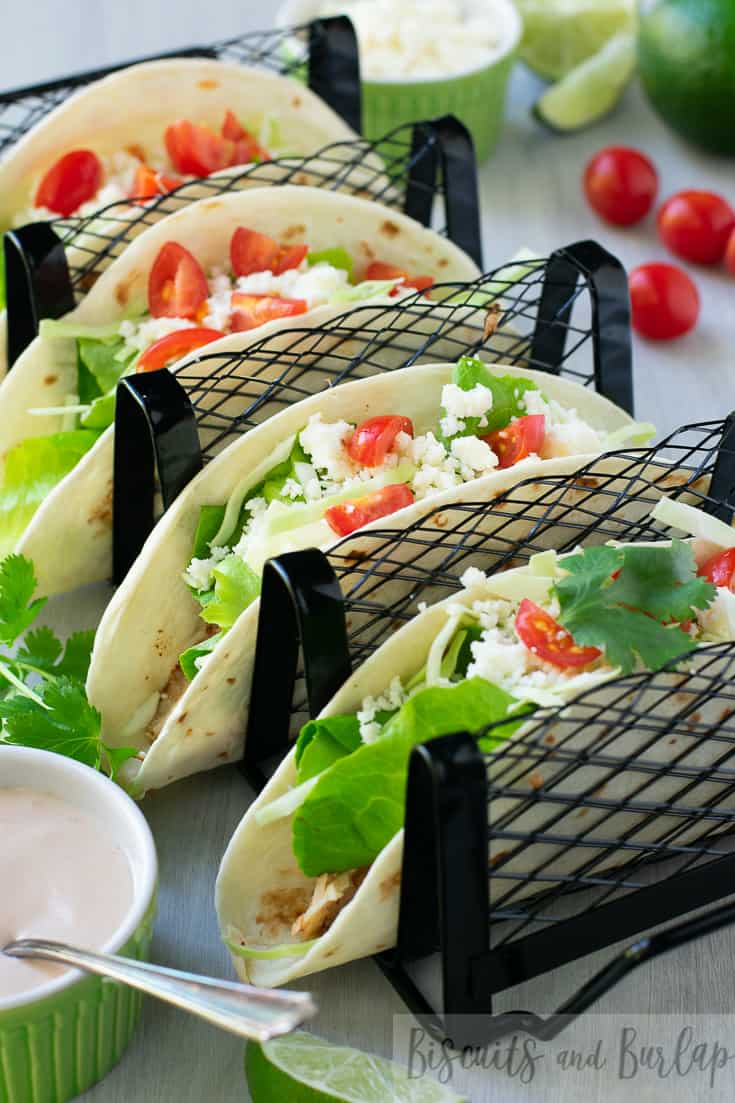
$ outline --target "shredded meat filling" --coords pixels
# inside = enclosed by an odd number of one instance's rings
[[[307,940],[318,938],[327,931],[340,911],[352,900],[368,871],[368,866],[344,873],[332,874],[322,874],[317,880],[311,900],[305,912],[296,919],[291,928],[291,934]]]

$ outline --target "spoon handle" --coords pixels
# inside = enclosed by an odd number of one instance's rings
[[[316,1007],[309,993],[262,989],[234,982],[222,981],[118,956],[99,954],[40,939],[26,939],[15,941],[1,950],[6,954],[20,958],[34,958],[60,962],[113,979],[196,1015],[218,1027],[246,1038],[262,1042],[293,1030],[316,1013]]]

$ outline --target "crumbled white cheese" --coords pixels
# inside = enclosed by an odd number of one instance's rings
[[[486,15],[468,12],[459,0],[362,0],[324,0],[317,15],[348,14],[353,21],[358,38],[363,76],[369,79],[391,79],[412,78],[435,79],[487,65],[510,44],[512,29],[491,7]]]
[[[125,341],[125,354],[140,353],[157,341],[171,333],[188,328],[194,327],[195,323],[188,319],[177,317],[162,317],[158,318],[147,318],[139,322],[125,320],[121,322],[118,331]]]
[[[440,423],[442,435],[449,438],[465,431],[467,417],[479,418],[479,428],[487,426],[487,414],[492,407],[493,401],[492,391],[480,383],[470,390],[464,390],[455,384],[449,383],[442,388],[441,405],[445,413]]]
[[[285,482],[282,491],[284,496],[293,500],[301,498],[304,494],[304,489],[299,481],[289,477]]]
[[[368,696],[364,700],[357,716],[360,727],[360,733],[363,743],[372,743],[379,737],[381,730],[381,725],[375,721],[375,717],[379,712],[388,711],[392,712],[398,710],[408,698],[399,677],[395,676],[384,694],[377,697]]]
[[[487,575],[478,568],[474,567],[468,567],[460,578],[460,585],[465,589],[471,589],[487,582]]]
[[[353,477],[357,474],[358,468],[351,460],[344,446],[355,428],[346,421],[324,422],[320,413],[311,417],[307,426],[299,435],[300,445],[310,457],[314,467],[325,474],[328,479],[334,482],[340,482]]]
[[[207,558],[193,558],[183,576],[186,583],[197,591],[205,591],[209,589],[211,580],[212,571],[218,562],[230,554],[228,547],[213,547],[211,551],[211,556]]]
[[[497,456],[486,442],[475,436],[457,437],[451,443],[451,454],[461,465],[460,472],[464,480],[468,481],[479,475],[488,473],[497,467],[499,461]]]
[[[305,300],[309,308],[328,303],[336,292],[343,290],[349,286],[348,273],[343,269],[335,267],[326,262],[320,262],[311,266],[305,261],[297,268],[291,269],[277,276],[270,271],[256,272],[236,280],[236,290],[245,294],[262,295],[276,295],[280,297]]]

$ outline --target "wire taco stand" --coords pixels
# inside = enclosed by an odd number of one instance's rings
[[[729,835],[735,828],[735,643],[701,647],[682,668],[626,676],[584,694],[563,709],[549,710],[491,755],[482,754],[470,732],[439,737],[413,749],[408,778],[397,948],[377,960],[411,1009],[434,1034],[460,1044],[485,1044],[517,1030],[550,1039],[640,963],[734,920],[733,903],[647,938],[636,937],[643,931],[712,904],[732,892],[735,856]],[[663,493],[731,521],[735,504],[735,414],[723,422],[702,423],[678,430],[656,447],[632,449],[598,458],[575,475],[528,480],[492,501],[441,507],[400,532],[386,528],[348,537],[326,556],[314,550],[281,556],[265,566],[244,774],[258,788],[267,776],[266,762],[281,758],[303,719],[317,714],[347,675],[417,612],[418,602],[433,603],[456,592],[469,565],[490,573],[518,565],[551,546],[561,552],[591,543],[669,538],[670,533],[649,516]],[[496,994],[627,938],[637,941],[545,1019],[527,1010],[492,1014]],[[414,976],[414,963],[439,951],[442,995],[431,1002]],[[304,667],[297,673],[295,641],[284,652],[283,639],[302,642]],[[292,700],[291,734],[285,706],[274,716],[273,704]]]
[[[631,335],[627,324],[609,325],[609,317],[628,322],[627,279],[620,263],[594,242],[581,242],[558,251],[553,257],[504,267],[471,283],[441,284],[436,289],[437,299],[428,300],[416,292],[389,305],[364,303],[316,328],[295,326],[254,342],[238,354],[200,356],[173,376],[166,370],[127,377],[118,384],[115,436],[113,517],[114,579],[120,583],[154,524],[154,471],[165,509],[202,466],[250,428],[297,401],[342,382],[420,363],[453,362],[465,354],[481,354],[485,359],[552,372],[593,387],[626,409],[632,409]]]

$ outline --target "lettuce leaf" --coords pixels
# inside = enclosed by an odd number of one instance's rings
[[[336,248],[327,249],[313,253],[308,253],[306,258],[309,266],[313,266],[324,261],[335,268],[345,270],[348,275],[348,279],[352,284],[353,278],[354,264],[353,259],[347,250],[341,247],[334,247]]]
[[[511,376],[500,376],[492,373],[482,360],[468,356],[460,358],[453,371],[453,383],[463,390],[470,391],[480,383],[491,391],[493,398],[492,408],[485,416],[486,424],[480,426],[480,417],[465,417],[465,429],[452,437],[478,435],[485,436],[498,429],[506,427],[513,418],[524,416],[526,412],[524,394],[529,391],[539,389],[533,381]],[[446,416],[446,412],[443,408],[440,417]]]
[[[240,615],[259,596],[261,583],[259,578],[255,573],[239,556],[232,554],[219,562],[212,572],[214,584],[212,595],[202,609],[201,616],[206,622],[215,624],[224,630],[231,627]]]
[[[371,863],[403,824],[408,764],[411,750],[417,744],[438,736],[464,730],[475,732],[492,723],[500,723],[491,740],[482,740],[483,749],[491,749],[504,741],[523,723],[530,708],[514,713],[513,720],[507,720],[510,711],[519,704],[513,697],[481,678],[473,678],[450,687],[428,687],[409,699],[389,721],[378,739],[337,760],[326,770],[295,815],[293,822],[293,850],[300,867],[307,876],[351,870]],[[301,757],[308,752],[309,741]]]
[[[181,669],[188,681],[192,681],[198,672],[196,664],[196,659],[209,655],[213,651],[222,637],[223,633],[219,632],[198,644],[193,646],[182,653],[179,657],[179,662]]]
[[[0,558],[13,550],[41,503],[92,447],[100,434],[90,428],[26,439],[11,449],[7,456],[3,481],[0,485]]]
[[[346,715],[308,721],[300,731],[295,750],[295,760],[299,785],[323,772],[341,758],[357,750],[361,744],[360,727],[357,717],[353,715]]]

